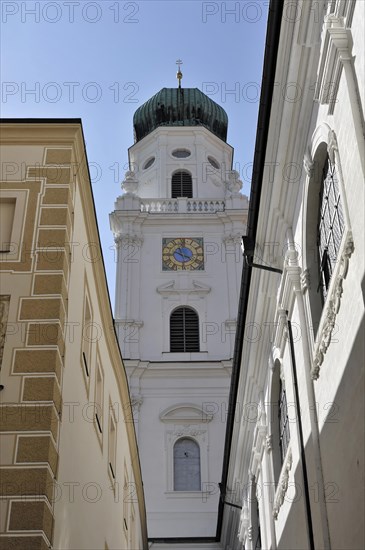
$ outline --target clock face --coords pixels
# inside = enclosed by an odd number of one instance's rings
[[[162,269],[165,271],[196,270],[204,270],[204,259],[203,238],[198,237],[194,238],[163,238],[162,243]]]

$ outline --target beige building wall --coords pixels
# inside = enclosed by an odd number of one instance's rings
[[[125,549],[147,548],[147,537],[142,482],[126,377],[114,331],[80,120],[45,122],[3,122],[1,132],[1,290],[1,413],[1,483],[0,548]]]

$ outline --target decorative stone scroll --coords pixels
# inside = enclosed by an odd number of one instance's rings
[[[336,318],[340,307],[343,290],[343,282],[347,275],[349,260],[354,249],[354,245],[351,231],[347,231],[346,240],[342,250],[342,253],[339,259],[339,267],[335,275],[335,279],[331,287],[330,293],[327,297],[323,314],[324,321],[320,325],[318,341],[315,349],[311,372],[312,379],[316,380],[319,376],[320,368],[323,362],[325,354],[330,344],[332,332],[335,326]]]
[[[291,448],[289,448],[283,465],[279,480],[278,485],[275,496],[273,507],[273,517],[276,521],[281,507],[284,501],[285,495],[287,491],[289,479],[289,473],[291,469],[292,465],[292,453]]]

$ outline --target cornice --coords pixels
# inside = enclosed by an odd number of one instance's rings
[[[328,113],[332,114],[335,107],[343,63],[352,60],[352,53],[353,42],[351,29],[346,27],[345,19],[334,14],[330,14],[325,18],[324,29],[324,37],[319,64],[319,70],[317,84],[315,92],[315,98],[320,104],[329,105]]]
[[[175,286],[177,281],[176,280],[172,280],[167,283],[163,284],[156,288],[156,291],[163,296],[167,297],[168,296],[183,295],[188,295],[195,294],[198,296],[205,296],[211,292],[211,287],[195,280],[191,281],[191,288],[179,288]]]
[[[192,403],[179,403],[178,405],[174,405],[169,407],[160,413],[159,417],[161,422],[177,424],[182,423],[197,424],[211,422],[213,418],[213,414],[209,414],[200,407]]]

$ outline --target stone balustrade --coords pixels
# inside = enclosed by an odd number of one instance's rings
[[[141,212],[156,213],[208,213],[223,212],[225,209],[225,200],[219,199],[208,199],[208,200],[180,198],[174,199],[141,199],[140,206]]]

